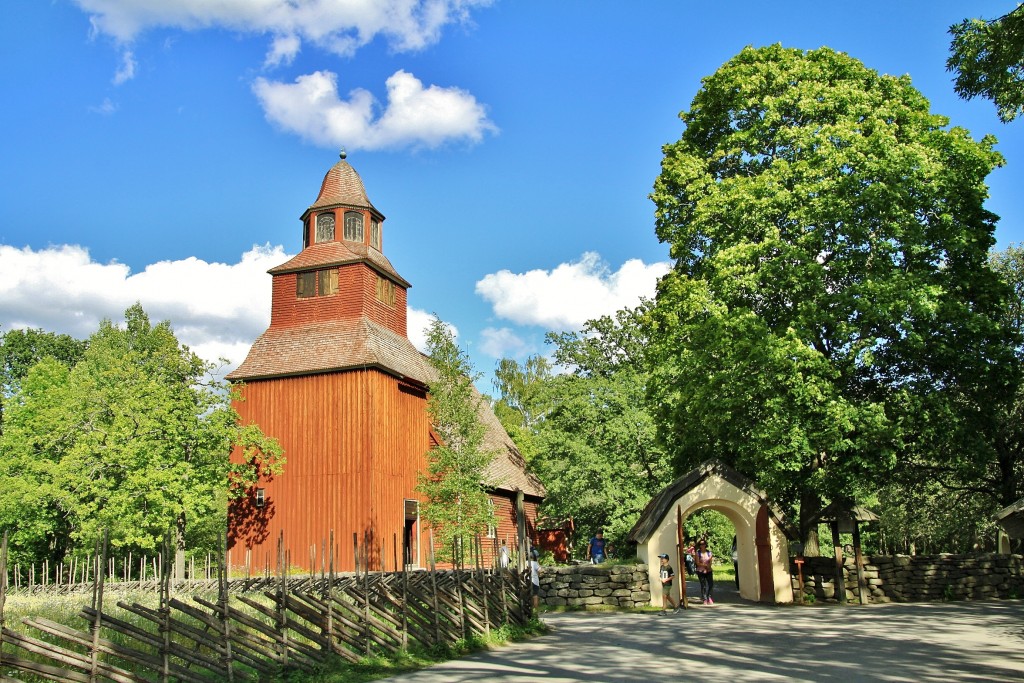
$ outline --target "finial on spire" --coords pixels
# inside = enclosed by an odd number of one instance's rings
[[[346,150],[344,146],[343,145],[340,149],[340,154],[339,152],[340,159],[344,160],[345,159],[347,158],[347,154]]]

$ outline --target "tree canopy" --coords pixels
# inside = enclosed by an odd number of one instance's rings
[[[1005,123],[1013,120],[1024,111],[1024,4],[1019,6],[1000,18],[988,21],[976,18],[968,19],[950,27],[949,32],[953,36],[946,68],[956,73],[954,89],[959,96],[968,100],[978,96],[990,99],[996,105],[999,118]]]
[[[775,46],[745,49],[706,79],[682,119],[687,127],[679,141],[665,146],[661,172],[653,190],[658,238],[669,244],[675,268],[660,282],[651,321],[652,401],[662,437],[679,471],[716,456],[755,478],[781,503],[800,509],[800,527],[812,551],[817,514],[826,499],[855,496],[890,471],[913,438],[915,415],[965,377],[979,378],[998,365],[1000,327],[993,317],[1004,290],[986,263],[996,217],[984,209],[986,174],[1003,162],[990,136],[979,141],[934,113],[907,77],[882,76],[853,58],[826,48],[807,52]]]
[[[27,560],[60,559],[77,549],[89,549],[105,529],[114,548],[153,550],[174,527],[183,535],[185,519],[224,518],[223,506],[230,479],[243,489],[261,474],[280,473],[283,460],[279,446],[252,425],[239,425],[227,387],[210,377],[211,366],[177,341],[168,322],[153,324],[138,303],[127,310],[123,327],[104,319],[82,356],[70,366],[46,356],[27,371],[8,404],[6,427],[0,441],[0,525],[11,530],[13,555]],[[232,466],[228,456],[233,446],[240,446],[245,461]]]
[[[422,514],[436,534],[435,539],[440,557],[461,563],[461,550],[468,548],[468,541],[481,534],[495,521],[486,489],[486,469],[495,455],[484,447],[484,427],[478,416],[484,398],[472,386],[476,378],[467,354],[457,344],[449,326],[434,316],[427,330],[427,352],[436,377],[429,382],[428,409],[432,427],[441,442],[428,453],[427,471],[421,474],[417,488],[426,498]]]

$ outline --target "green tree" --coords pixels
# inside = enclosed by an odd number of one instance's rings
[[[212,366],[178,343],[167,321],[153,326],[139,304],[127,309],[123,328],[105,319],[81,359],[70,368],[47,356],[28,371],[10,405],[7,428],[0,439],[0,524],[14,531],[14,549],[28,559],[60,559],[77,548],[87,551],[105,529],[115,549],[154,550],[172,527],[177,530],[179,569],[183,569],[186,522],[223,514],[223,495],[232,480],[237,495],[260,474],[280,473],[283,463],[279,446],[252,425],[240,425],[225,385],[210,378]],[[243,461],[233,465],[228,458],[233,446],[239,447]]]
[[[1024,4],[995,20],[967,19],[950,27],[949,32],[953,37],[946,69],[955,72],[954,89],[959,96],[968,100],[981,96],[992,100],[997,108],[999,118],[1005,123],[1012,121],[1024,111]]]
[[[26,329],[24,330],[11,330],[0,336],[0,433],[2,433],[3,407],[4,402],[18,391],[22,379],[30,368],[45,357],[52,357],[67,366],[71,366],[80,359],[86,349],[86,342],[72,338],[68,335],[49,332],[38,329]]]
[[[485,399],[472,387],[478,376],[474,374],[468,356],[456,343],[449,326],[434,316],[427,330],[427,346],[429,361],[436,375],[428,384],[428,409],[432,426],[441,442],[428,453],[428,471],[420,475],[417,490],[426,497],[422,514],[436,533],[439,557],[461,564],[463,551],[471,540],[485,532],[495,521],[486,489],[486,469],[495,454],[484,448],[484,427],[478,416]]]
[[[648,379],[643,358],[646,336],[641,324],[643,311],[626,309],[613,316],[606,316],[587,322],[582,331],[547,335],[554,348],[554,360],[565,371],[547,379],[537,393],[541,408],[533,411],[541,416],[536,425],[538,450],[532,465],[548,491],[543,509],[546,515],[561,518],[573,518],[583,539],[602,529],[615,547],[622,547],[626,535],[653,494],[667,484],[672,475],[666,452],[657,444],[655,423],[645,403]]]
[[[551,364],[545,357],[536,355],[530,357],[521,365],[513,359],[501,359],[497,365],[492,383],[497,395],[491,404],[495,414],[529,464],[537,454],[539,446],[536,442],[536,430],[544,409],[542,394],[544,385],[551,377]]]
[[[957,397],[942,390],[968,380],[979,384],[997,368],[999,327],[993,316],[1004,290],[985,262],[996,218],[983,208],[986,175],[1002,161],[989,136],[979,142],[930,111],[928,101],[903,77],[884,76],[829,48],[807,52],[775,46],[745,49],[707,79],[682,118],[687,127],[679,141],[665,147],[661,173],[654,186],[657,235],[669,245],[676,266],[660,283],[651,322],[652,401],[663,439],[680,471],[715,456],[753,477],[781,503],[797,511],[807,554],[816,552],[817,515],[827,499],[857,496],[888,474],[922,427],[917,413],[936,415]]]

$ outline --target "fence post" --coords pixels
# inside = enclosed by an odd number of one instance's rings
[[[219,537],[220,551],[220,559],[218,563],[217,572],[219,612],[222,623],[222,631],[224,639],[224,649],[223,660],[228,682],[233,683],[234,679],[233,670],[233,659],[231,643],[230,608],[229,604],[227,572],[227,532]],[[210,570],[210,565],[212,561],[208,553],[208,577]]]
[[[334,532],[331,528],[329,549],[330,557],[328,561],[329,571],[326,595],[327,610],[326,623],[329,651],[331,654],[335,654],[335,649],[333,625],[333,590],[335,577],[334,572]],[[321,559],[323,562],[323,553]]]
[[[3,653],[4,637],[3,632],[5,628],[5,607],[7,588],[8,541],[8,532],[4,529],[2,540],[0,544],[0,670],[3,670]]]
[[[369,539],[364,537],[364,597],[364,628],[365,646],[366,656],[372,655],[369,603],[369,558],[370,552],[369,543]]]
[[[477,533],[476,540],[477,568],[480,574],[481,588],[482,594],[485,634],[489,635],[490,631],[490,623],[487,584],[487,577],[483,567],[483,553],[480,536]]]
[[[429,538],[429,557],[431,572],[432,598],[433,604],[433,614],[435,634],[435,644],[439,646],[442,642],[440,632],[440,615],[438,601],[436,574],[436,568],[434,552],[434,541],[432,528],[431,527]]]
[[[97,571],[93,589],[92,606],[94,611],[93,622],[91,626],[92,636],[90,651],[90,671],[89,682],[93,683],[97,680],[99,659],[99,645],[102,623],[104,580],[103,571]],[[105,563],[108,543],[108,532],[105,528],[101,539],[97,538],[97,555],[102,557],[101,563]]]

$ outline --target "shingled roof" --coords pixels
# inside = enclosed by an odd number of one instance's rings
[[[303,219],[310,211],[323,208],[341,206],[370,209],[379,215],[383,220],[383,215],[373,206],[368,197],[361,179],[358,174],[343,157],[328,172],[325,176],[317,200],[303,213]]]
[[[494,452],[495,456],[485,471],[485,482],[494,488],[511,491],[522,490],[527,496],[546,497],[546,489],[540,480],[528,469],[526,461],[486,400],[481,400],[478,415],[485,430],[483,447]]]
[[[247,380],[328,372],[365,367],[377,367],[398,376],[407,377],[425,384],[430,368],[422,354],[405,337],[364,318],[317,322],[283,328],[270,328],[256,339],[244,362],[226,377],[230,380]]]
[[[326,267],[365,262],[375,270],[389,277],[406,289],[411,288],[410,284],[399,275],[390,262],[379,250],[361,243],[341,241],[333,241],[314,244],[307,247],[294,257],[286,262],[272,268],[267,272],[273,275],[306,270],[319,267]]]

